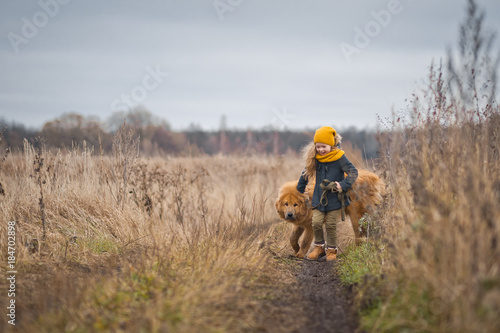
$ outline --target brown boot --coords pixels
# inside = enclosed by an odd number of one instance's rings
[[[306,257],[306,259],[311,260],[318,260],[325,252],[323,246],[325,245],[321,244],[315,244],[314,250],[310,252]]]
[[[327,248],[326,253],[326,259],[327,261],[331,261],[336,260],[337,256],[337,248]]]

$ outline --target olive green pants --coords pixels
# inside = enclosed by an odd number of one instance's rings
[[[341,209],[324,212],[314,209],[313,212],[312,221],[313,233],[314,231],[315,244],[324,244],[325,240],[323,228],[323,224],[325,225],[326,235],[326,242],[329,247],[336,247],[337,243],[337,231],[336,233],[337,224],[341,219]]]

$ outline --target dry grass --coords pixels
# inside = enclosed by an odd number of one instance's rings
[[[422,94],[415,94],[409,112],[396,115],[393,121],[387,124],[388,130],[381,145],[382,159],[380,167],[388,186],[388,193],[381,216],[384,232],[383,274],[367,280],[361,290],[365,314],[362,320],[363,329],[373,332],[500,332],[500,203],[500,107],[496,101],[496,74],[500,59],[491,57],[492,37],[483,35],[482,29],[483,17],[473,2],[469,0],[468,15],[461,29],[460,44],[458,58],[451,55],[446,69],[431,67],[428,83]]]
[[[393,130],[388,140],[383,144],[384,158],[383,164],[390,195],[387,199],[383,219],[386,226],[386,238],[391,249],[391,257],[387,264],[385,286],[387,299],[365,322],[365,328],[377,332],[398,332],[404,330],[412,332],[496,332],[500,330],[500,243],[500,108],[495,104],[468,108],[457,99],[451,99],[443,87],[441,70],[431,70],[429,88],[423,100],[416,100],[412,109],[410,123],[399,117],[393,124]]]
[[[206,156],[190,158],[141,158],[137,156],[137,141],[124,126],[113,138],[114,153],[109,156],[96,153],[84,143],[68,152],[47,151],[41,143],[35,147],[26,141],[23,152],[6,155],[1,164],[0,179],[4,193],[0,198],[0,214],[5,217],[0,229],[1,234],[7,234],[7,221],[16,221],[16,330],[22,332],[92,332],[97,331],[136,332],[215,332],[254,331],[262,327],[262,321],[273,315],[280,322],[289,324],[265,328],[277,332],[287,332],[293,325],[304,322],[297,313],[300,303],[292,308],[271,306],[268,301],[288,296],[284,291],[297,283],[290,270],[295,261],[287,259],[292,250],[288,240],[292,226],[278,219],[274,206],[277,192],[283,182],[298,178],[303,166],[298,156],[278,157],[254,156]],[[347,244],[352,238],[351,224],[347,221],[339,225],[339,241]],[[6,249],[7,237],[1,237],[0,246]],[[0,255],[2,262],[7,262],[7,254],[4,250]],[[0,288],[7,291],[7,281],[1,281]],[[0,324],[1,330],[8,326],[4,319]]]
[[[37,149],[26,142],[23,154],[10,154],[3,160],[0,177],[5,194],[0,197],[0,213],[4,220],[0,227],[0,234],[6,235],[7,221],[16,221],[17,294],[16,292],[17,330],[26,332],[83,331],[236,331],[258,325],[260,298],[273,297],[263,287],[269,281],[279,279],[283,286],[294,280],[280,266],[290,264],[273,258],[276,252],[284,257],[291,251],[288,241],[289,226],[279,221],[274,209],[276,192],[282,182],[297,178],[302,168],[296,157],[287,158],[222,156],[189,158],[151,159],[136,158],[132,149],[136,143],[134,138],[122,136],[122,154],[117,150],[113,156],[96,156],[92,150],[84,145],[65,153]],[[7,238],[1,237],[0,246],[5,250]],[[7,261],[6,250],[0,253],[2,263]],[[3,291],[8,289],[5,280],[0,286]],[[46,227],[44,236],[42,216]]]

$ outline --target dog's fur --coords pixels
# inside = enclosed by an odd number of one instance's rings
[[[298,181],[290,181],[281,186],[275,205],[278,215],[284,220],[293,224],[294,226],[290,239],[291,245],[297,257],[302,258],[306,255],[314,238],[312,226],[312,210],[308,204],[312,199],[315,182],[312,178],[305,189],[308,195],[299,193],[296,187]],[[359,221],[365,213],[373,214],[380,203],[385,192],[385,183],[374,173],[364,170],[359,170],[358,178],[348,193],[351,204],[345,209],[346,215],[350,218],[354,233],[357,240],[366,235],[364,228],[359,228]],[[299,238],[303,236],[301,241],[299,246]]]

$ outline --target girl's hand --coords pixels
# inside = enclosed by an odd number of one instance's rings
[[[338,192],[342,193],[341,192],[343,191],[342,188],[338,182],[335,182],[335,183],[337,187]]]

